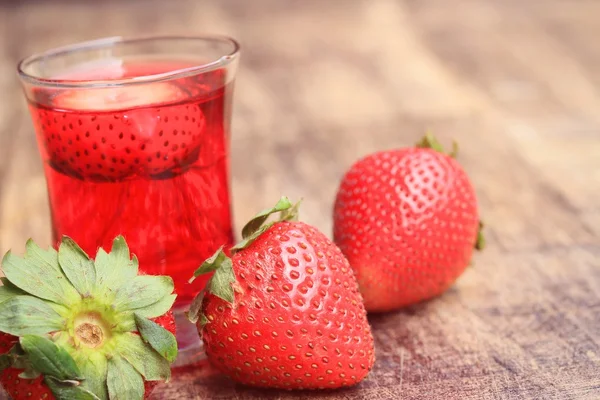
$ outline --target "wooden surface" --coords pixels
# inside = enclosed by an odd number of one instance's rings
[[[157,1],[8,1],[0,5],[0,251],[21,250],[27,237],[49,243],[49,221],[44,180],[27,111],[13,70],[19,58],[48,48],[103,36],[172,33],[225,33],[240,39],[244,49],[236,92],[233,129],[233,191],[236,226],[282,193],[294,198],[304,197],[303,218],[331,234],[331,209],[337,184],[345,169],[357,158],[375,150],[412,144],[428,127],[448,143],[452,137],[461,143],[460,160],[474,179],[487,227],[488,249],[449,292],[442,297],[404,311],[370,317],[377,345],[377,363],[369,378],[356,388],[339,392],[299,394],[261,391],[235,386],[206,367],[180,373],[156,395],[156,399],[459,399],[600,399],[600,44],[600,2],[594,0],[468,1],[429,0]]]

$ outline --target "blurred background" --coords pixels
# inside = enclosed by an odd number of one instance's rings
[[[541,235],[555,235],[554,240],[568,242],[569,237],[556,231],[542,216],[540,200],[532,197],[538,183],[528,182],[531,166],[562,196],[573,196],[574,205],[591,211],[596,205],[597,187],[587,185],[582,174],[569,175],[598,156],[600,49],[589,39],[598,33],[599,4],[594,1],[533,1],[485,1],[403,0],[276,0],[168,1],[139,0],[117,1],[21,0],[0,2],[0,94],[1,170],[0,248],[20,248],[26,235],[42,242],[48,238],[48,218],[41,165],[37,159],[32,127],[14,70],[19,58],[58,46],[102,37],[209,33],[230,35],[242,42],[242,59],[235,92],[232,161],[235,220],[242,221],[282,192],[293,198],[305,197],[304,217],[329,233],[331,226],[329,216],[338,180],[353,160],[372,151],[413,143],[429,128],[444,140],[457,139],[463,148],[462,159],[480,189],[482,207],[491,221],[505,218],[516,195],[540,227],[506,226],[499,240],[507,245],[534,246]],[[588,229],[598,230],[599,215],[592,211]],[[566,160],[560,152],[584,150],[576,159]],[[533,230],[526,240],[517,239],[524,230]],[[504,192],[506,187],[518,189],[517,193]],[[587,169],[597,179],[600,172]]]
[[[236,88],[232,134],[232,186],[234,214],[238,230],[252,214],[283,194],[295,199],[304,197],[302,217],[331,235],[331,208],[340,178],[353,161],[375,150],[412,145],[429,129],[448,145],[453,138],[461,144],[459,159],[476,184],[490,247],[450,293],[429,306],[372,322],[378,331],[379,367],[363,389],[363,394],[400,393],[397,371],[406,366],[403,394],[422,391],[423,376],[435,377],[441,382],[454,377],[475,392],[462,392],[459,383],[445,387],[460,398],[590,398],[598,387],[600,280],[600,50],[600,2],[595,0],[480,0],[220,0],[133,0],[79,1],[7,0],[0,2],[0,251],[21,251],[27,237],[48,245],[50,237],[46,190],[29,115],[14,69],[20,58],[58,46],[108,36],[142,36],[166,34],[226,34],[238,39],[243,48]],[[444,386],[430,383],[429,394],[443,396]],[[558,396],[565,387],[580,390],[571,397]]]

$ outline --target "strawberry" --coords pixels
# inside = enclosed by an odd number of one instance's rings
[[[444,292],[461,274],[469,264],[474,246],[483,247],[483,238],[479,232],[480,227],[475,190],[466,173],[453,157],[444,153],[442,146],[429,134],[417,147],[378,152],[356,162],[344,176],[338,191],[334,208],[334,241],[341,249],[356,272],[367,311],[388,311],[434,297]]]
[[[355,277],[347,261],[339,249],[324,235],[312,226],[296,221],[297,208],[284,197],[275,206],[256,215],[242,230],[243,241],[231,248],[232,258],[219,250],[196,271],[195,276],[215,271],[205,289],[193,302],[188,313],[190,320],[196,323],[203,340],[209,361],[235,381],[252,386],[292,389],[314,389],[337,388],[356,384],[365,378],[374,363],[373,339]],[[278,222],[265,223],[271,214],[281,211],[281,218]]]
[[[123,180],[133,176],[152,177],[167,173],[175,173],[198,157],[206,123],[204,114],[196,103],[147,106],[152,103],[180,101],[187,96],[184,90],[170,83],[158,83],[151,86],[130,86],[119,88],[100,88],[88,91],[72,90],[64,92],[54,98],[53,103],[56,108],[77,111],[61,113],[62,117],[55,117],[50,111],[31,112],[50,163],[54,168],[69,175],[92,180],[107,181]],[[117,108],[123,111],[113,111]]]
[[[63,237],[58,250],[43,250],[30,240],[27,244],[25,257],[21,258],[7,252],[2,261],[2,269],[5,275],[0,286],[0,383],[14,400],[31,399],[137,400],[147,398],[159,381],[170,379],[170,366],[177,354],[174,319],[170,309],[175,299],[171,277],[139,275],[137,257],[131,258],[127,244],[122,237],[115,238],[110,254],[99,248],[95,260],[90,259],[76,243],[67,237]]]

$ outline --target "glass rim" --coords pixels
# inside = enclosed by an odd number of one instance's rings
[[[91,88],[116,87],[161,82],[190,76],[216,69],[221,66],[227,66],[239,57],[240,45],[236,40],[228,36],[222,35],[180,36],[170,36],[149,36],[128,38],[121,36],[106,37],[54,48],[46,51],[33,54],[19,61],[17,68],[19,76],[25,82],[41,87],[64,88]],[[159,41],[161,40],[217,41],[233,45],[231,51],[211,61],[190,67],[175,69],[163,73],[144,75],[136,77],[98,80],[77,80],[44,78],[25,72],[25,67],[41,59],[59,56],[74,52],[92,49],[98,49],[118,44],[126,44],[140,42]]]

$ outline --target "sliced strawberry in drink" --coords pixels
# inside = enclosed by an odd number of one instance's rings
[[[112,181],[125,179],[135,175],[150,177],[170,172],[177,173],[197,157],[206,123],[201,109],[194,103],[176,104],[189,95],[177,86],[165,82],[148,86],[132,86],[117,88],[106,88],[66,91],[54,99],[54,106],[65,110],[61,118],[52,117],[50,112],[40,111],[37,123],[44,135],[42,139],[51,165],[62,172],[85,179]],[[135,108],[150,105],[155,107]]]

